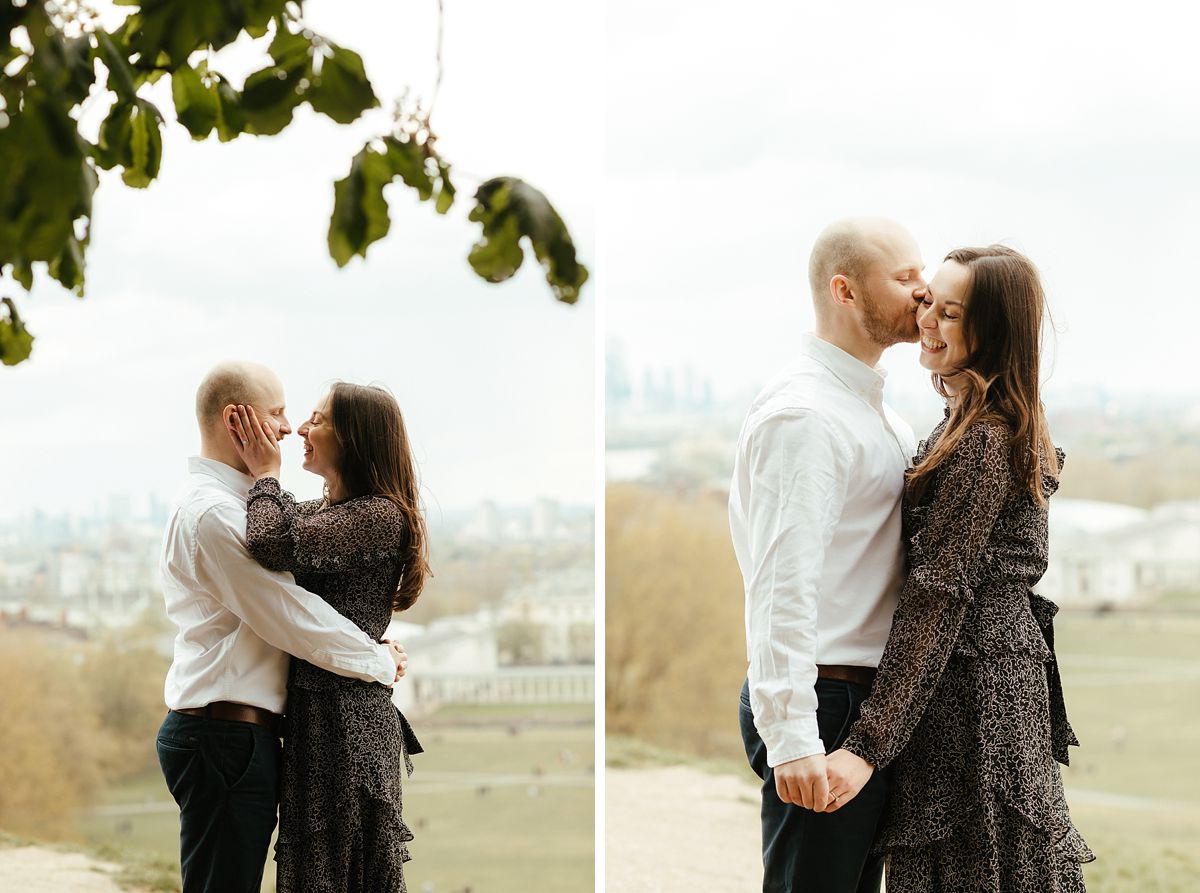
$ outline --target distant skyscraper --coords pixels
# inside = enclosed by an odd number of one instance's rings
[[[619,339],[612,338],[607,341],[606,358],[605,389],[607,406],[611,409],[621,409],[628,405],[632,397],[633,388],[624,345]]]
[[[531,522],[531,538],[540,541],[555,538],[560,522],[560,512],[558,502],[550,499],[542,498],[536,501],[533,507]]]
[[[662,387],[660,395],[661,403],[660,409],[665,412],[671,412],[677,410],[679,403],[678,392],[676,387],[675,374],[674,370],[670,369],[665,369],[662,374]]]
[[[490,500],[486,500],[480,505],[472,519],[463,530],[463,535],[470,538],[493,542],[499,541],[503,535],[503,528],[500,513],[495,503]]]
[[[160,497],[158,493],[150,493],[148,499],[148,516],[147,520],[152,524],[158,526],[165,526],[168,519],[168,506]]]
[[[108,514],[109,520],[116,522],[129,522],[132,518],[132,501],[129,494],[122,493],[120,494],[112,494],[108,499]]]

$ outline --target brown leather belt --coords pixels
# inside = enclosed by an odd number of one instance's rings
[[[868,688],[872,686],[877,672],[875,668],[860,666],[838,665],[817,665],[817,678],[828,679],[852,683]]]
[[[210,719],[251,723],[266,727],[274,734],[278,734],[282,726],[283,717],[264,708],[227,701],[217,701],[200,708],[178,708],[173,712]]]

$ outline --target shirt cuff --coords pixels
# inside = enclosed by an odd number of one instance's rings
[[[815,714],[808,717],[780,721],[758,729],[767,750],[767,764],[772,768],[795,759],[826,753],[825,747],[820,736],[817,720]]]
[[[375,678],[381,684],[390,688],[394,686],[397,669],[395,662],[391,659],[390,646],[382,644],[376,644],[376,650],[379,663]]]
[[[390,646],[376,643],[374,647],[376,656],[375,660],[344,656],[327,652],[315,652],[314,658],[324,658],[330,666],[346,670],[365,680],[370,679],[390,688],[395,684],[396,666],[390,655]]]

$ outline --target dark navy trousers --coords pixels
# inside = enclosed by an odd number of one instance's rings
[[[183,893],[259,893],[269,845],[277,820],[281,743],[266,727],[249,723],[210,719],[170,712],[159,729],[156,745],[160,764],[169,789],[180,808],[180,844]]]
[[[773,771],[767,764],[766,748],[753,723],[747,684],[742,687],[739,719],[745,750],[752,769],[762,780],[763,893],[878,893],[883,875],[883,857],[871,854],[887,795],[887,772],[875,772],[855,800],[832,813],[817,813],[778,799]],[[852,683],[818,678],[815,686],[818,700],[818,728],[827,753],[837,749],[846,736],[870,690]]]

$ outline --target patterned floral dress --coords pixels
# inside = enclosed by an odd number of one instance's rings
[[[410,731],[391,701],[391,691],[383,685],[342,677],[295,658],[290,665],[282,773],[279,835],[275,848],[279,893],[406,893],[403,868],[412,834],[401,818],[401,764],[411,769],[405,740]],[[328,506],[324,501],[298,503],[272,478],[259,479],[248,495],[247,546],[256,560],[268,569],[293,572],[298,585],[320,596],[374,639],[382,638],[392,615],[391,604],[401,570],[399,555],[407,534],[399,509],[387,499],[367,496]]]
[[[1068,763],[1067,746],[1078,744],[1067,720],[1053,646],[1052,620],[1057,606],[1030,590],[1047,568],[1047,514],[1009,470],[1009,430],[998,423],[974,424],[935,475],[920,505],[904,504],[905,530],[909,545],[909,569],[874,686],[843,747],[879,767],[893,766],[890,796],[877,844],[888,854],[888,893],[1081,893],[1085,890],[1080,865],[1095,858],[1070,820],[1057,763]],[[1055,470],[1043,465],[1044,492],[1048,498],[1055,490],[1064,455],[1058,450]],[[919,447],[918,463],[946,429],[945,419]]]

